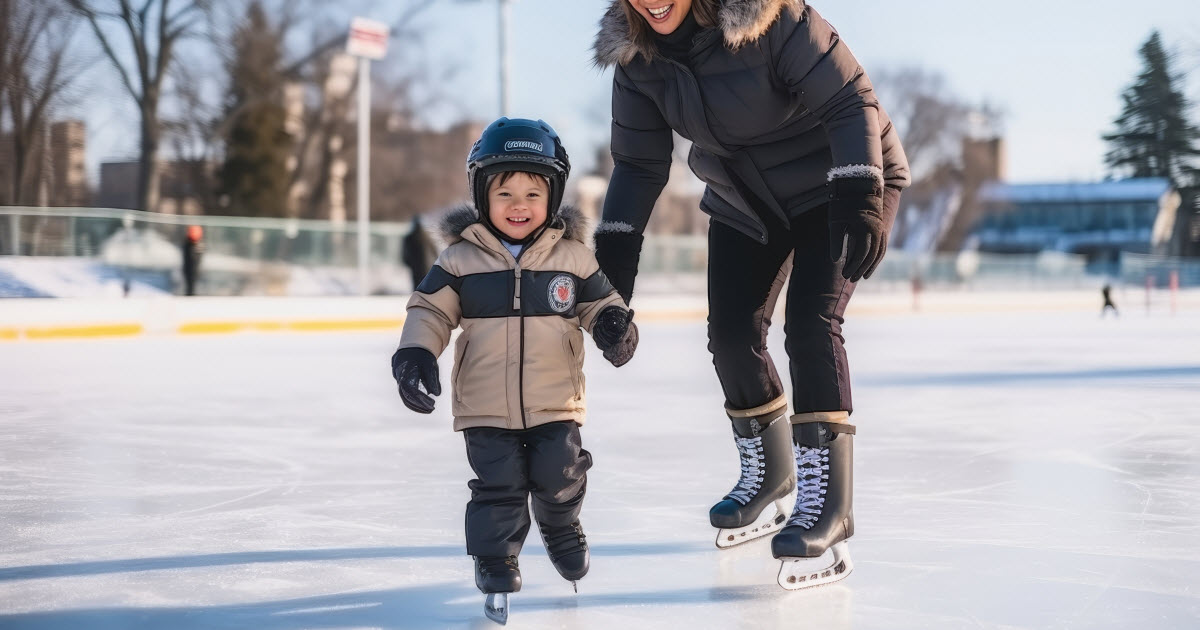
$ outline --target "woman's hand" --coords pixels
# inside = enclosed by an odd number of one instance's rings
[[[854,283],[865,277],[869,278],[886,253],[890,222],[884,216],[884,193],[882,183],[874,178],[835,178],[831,184],[833,190],[829,214],[830,242],[830,258],[835,262],[845,256],[845,261],[842,267],[842,276]]]

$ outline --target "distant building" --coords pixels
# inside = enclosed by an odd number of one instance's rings
[[[891,234],[892,247],[915,253],[926,253],[935,251],[956,252],[962,249],[981,214],[978,193],[981,187],[990,182],[1002,181],[1006,175],[1006,148],[1004,140],[997,136],[985,136],[978,138],[963,138],[961,148],[961,159],[954,163],[944,163],[915,180],[910,188],[906,189],[901,198],[901,207]]]
[[[1176,214],[1181,202],[1180,194],[1164,178],[1140,178],[1108,182],[1088,183],[1013,184],[989,183],[981,188],[978,197],[980,213],[968,240],[980,251],[1003,253],[1033,253],[1049,250],[1085,255],[1094,263],[1115,262],[1121,252],[1140,253],[1166,253],[1175,230]]]
[[[20,183],[16,181],[17,160],[12,132],[0,133],[0,205],[77,206],[89,205],[90,197],[86,169],[86,125],[81,120],[64,120],[51,123],[48,130],[44,127],[34,134],[28,147]]]
[[[84,122],[79,120],[67,120],[51,124],[50,132],[51,177],[53,182],[49,192],[49,201],[51,206],[84,206],[90,202],[90,193],[88,185],[86,167],[86,127]]]
[[[188,161],[176,161],[160,160],[158,164],[160,183],[160,198],[158,207],[149,210],[174,215],[204,215],[210,192],[205,189],[205,177],[196,175],[195,169],[214,169],[215,165],[198,164]],[[100,186],[94,202],[97,207],[127,209],[136,209],[140,163],[136,161],[121,162],[105,162],[100,165]]]

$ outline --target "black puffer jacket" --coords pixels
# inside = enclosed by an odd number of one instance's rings
[[[802,0],[720,0],[718,28],[701,29],[694,38],[687,65],[660,55],[657,50],[640,48],[630,39],[620,0],[614,0],[601,22],[595,46],[596,63],[602,66],[615,65],[611,148],[616,166],[598,233],[626,232],[640,235],[667,177],[671,159],[672,129],[693,142],[688,165],[707,186],[700,206],[705,212],[765,244],[768,234],[755,208],[786,218],[820,205],[830,199],[828,182],[837,177],[870,177],[898,190],[910,184],[907,161],[897,134],[876,97],[868,77],[832,26]]]

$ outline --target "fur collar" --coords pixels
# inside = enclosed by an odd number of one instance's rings
[[[480,223],[479,214],[473,205],[464,204],[453,208],[442,218],[439,226],[441,235],[446,243],[451,244],[463,240],[462,234],[471,224]],[[565,230],[562,238],[583,242],[587,229],[586,220],[580,210],[573,206],[564,203],[560,210],[559,217],[551,227]]]
[[[719,26],[727,46],[734,50],[761,37],[787,8],[797,17],[805,6],[804,0],[710,0],[719,2],[718,16]],[[639,48],[629,37],[629,28],[621,4],[629,0],[613,0],[599,23],[599,30],[593,47],[595,64],[600,67],[627,64],[640,54],[647,59],[652,59],[657,51]]]

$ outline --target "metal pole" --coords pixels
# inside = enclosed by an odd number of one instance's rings
[[[20,216],[16,214],[12,214],[10,217],[11,243],[11,255],[20,255]]]
[[[370,80],[369,69],[370,61],[364,57],[359,57],[358,100],[357,185],[358,267],[360,295],[367,295],[369,291],[368,283],[369,233],[369,182],[370,102]]]
[[[499,29],[500,93],[500,116],[509,116],[509,71],[510,65],[508,41],[509,35],[510,9],[510,0],[499,0]]]

